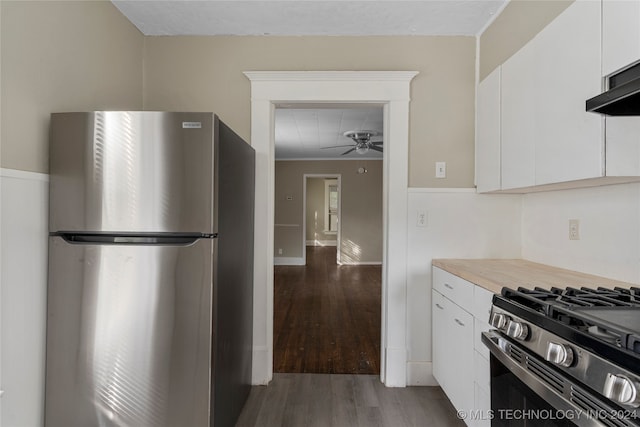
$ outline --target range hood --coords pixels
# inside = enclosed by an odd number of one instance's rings
[[[607,78],[609,90],[586,101],[586,110],[612,116],[640,116],[640,62],[626,69]]]

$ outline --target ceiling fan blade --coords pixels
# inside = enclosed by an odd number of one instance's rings
[[[320,147],[320,149],[324,149],[339,148],[348,147],[352,147],[355,145],[351,144],[349,145],[340,145],[336,146]]]
[[[370,144],[373,145],[383,145],[383,141],[370,141]]]
[[[345,155],[350,153],[356,150],[356,148],[354,147],[352,148],[341,154],[341,155]]]
[[[374,145],[370,145],[369,148],[376,151],[381,152],[383,152],[383,148],[379,146]]]

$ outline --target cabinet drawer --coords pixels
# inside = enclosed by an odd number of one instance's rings
[[[474,286],[474,304],[472,313],[474,317],[485,322],[489,322],[490,311],[491,309],[494,293],[491,292],[479,286]]]
[[[473,311],[474,285],[459,277],[445,271],[437,267],[433,267],[433,288],[437,290],[443,295],[470,313]]]

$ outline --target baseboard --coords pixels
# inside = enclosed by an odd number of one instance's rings
[[[337,246],[337,241],[335,240],[307,240],[306,242],[306,246],[320,246],[322,247],[327,246]]]
[[[4,168],[0,168],[0,176],[3,177],[21,179],[27,180],[42,181],[49,182],[49,176],[50,175],[36,172],[26,171]]]
[[[351,261],[345,262],[341,261],[340,263],[339,261],[339,265],[352,265],[356,266],[361,265],[382,265],[382,262],[367,262]]]
[[[272,378],[271,361],[269,357],[269,349],[265,346],[254,346],[253,348],[252,375],[252,385],[268,385]]]
[[[407,363],[407,386],[438,386],[439,384],[433,376],[432,371],[432,362],[418,362],[415,361]]]
[[[385,351],[386,371],[384,376],[385,380],[385,385],[388,387],[406,387],[407,383],[407,352],[406,348],[386,347]]]
[[[305,262],[303,258],[299,257],[274,257],[274,265],[293,266],[301,266],[305,265]]]

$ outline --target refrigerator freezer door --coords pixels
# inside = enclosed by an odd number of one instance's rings
[[[217,132],[217,119],[210,113],[122,112],[92,112],[88,113],[56,113],[51,116],[50,139],[50,231],[157,232],[190,232],[215,233],[215,213],[213,204],[214,178],[215,136]]]
[[[69,244],[58,236],[50,238],[49,286],[48,293],[45,426],[49,427],[136,426],[208,426],[211,394],[212,301],[214,294],[213,281],[217,239],[202,239],[189,246],[170,246]]]

